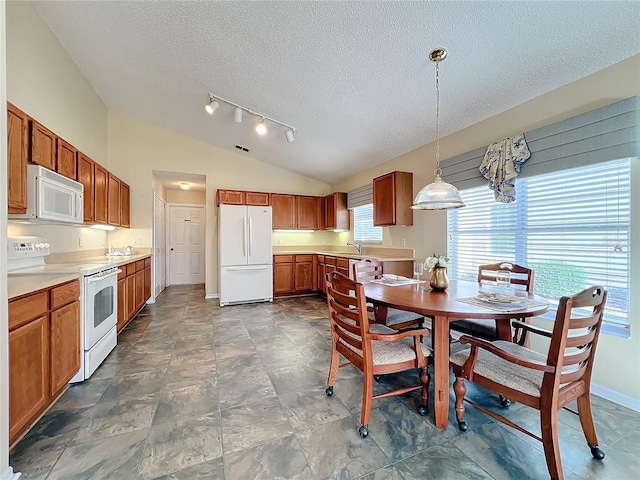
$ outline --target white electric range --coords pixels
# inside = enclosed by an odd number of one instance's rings
[[[51,264],[45,263],[45,258],[50,252],[46,238],[30,236],[8,237],[8,260],[7,267],[8,275],[30,275],[64,273],[77,273],[81,280],[80,310],[81,314],[81,366],[79,372],[72,378],[71,383],[81,382],[89,378],[117,344],[117,276],[120,270],[108,261],[92,263],[69,263]]]

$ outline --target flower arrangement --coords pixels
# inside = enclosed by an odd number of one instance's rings
[[[425,268],[426,268],[430,271],[437,267],[446,267],[449,260],[450,259],[434,252],[431,257],[427,257],[424,263]]]

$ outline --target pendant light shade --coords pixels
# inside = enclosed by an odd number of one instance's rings
[[[431,51],[429,57],[436,65],[436,137],[435,141],[436,145],[436,168],[434,172],[434,181],[421,189],[418,193],[411,208],[423,210],[438,210],[459,208],[465,206],[459,192],[456,187],[443,181],[441,177],[442,172],[439,162],[439,125],[440,103],[439,74],[439,62],[443,61],[447,56],[447,51],[443,48],[439,48]]]

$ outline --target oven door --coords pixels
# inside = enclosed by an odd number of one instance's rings
[[[88,351],[106,334],[117,325],[117,276],[120,270],[116,270],[105,275],[99,273],[91,276],[84,277],[85,296],[84,309],[84,350]]]

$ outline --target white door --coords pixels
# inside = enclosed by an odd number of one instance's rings
[[[154,299],[166,288],[166,203],[154,193],[154,228],[153,233],[154,237],[153,241],[154,249]]]
[[[273,259],[272,254],[272,207],[248,206],[248,245],[247,249],[248,255],[248,264],[255,265],[271,264]]]
[[[169,256],[170,284],[197,284],[205,282],[205,211],[204,206],[178,205],[169,205]]]

